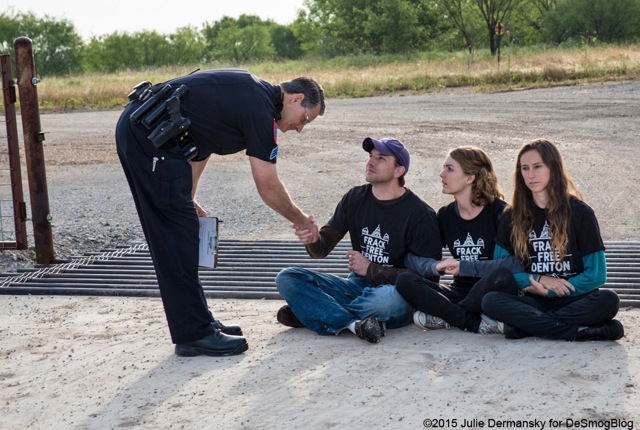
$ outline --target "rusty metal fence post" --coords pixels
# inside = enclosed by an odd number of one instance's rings
[[[34,239],[36,254],[36,262],[40,264],[50,264],[54,262],[54,254],[51,221],[43,146],[44,136],[41,130],[37,92],[36,86],[39,81],[35,74],[35,64],[31,40],[26,37],[20,37],[14,40],[14,50],[16,54],[16,65],[22,123],[26,162],[29,184]]]
[[[0,68],[2,75],[2,83],[5,114],[5,119],[7,132],[9,165],[11,189],[13,205],[15,236],[15,247],[18,249],[27,249],[26,217],[26,206],[24,200],[22,182],[16,114],[15,106],[16,100],[16,94],[15,87],[12,75],[12,67],[9,54],[4,54],[0,56]]]

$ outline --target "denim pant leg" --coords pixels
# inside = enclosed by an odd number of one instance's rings
[[[596,290],[583,296],[563,298],[546,298],[529,295],[523,296],[515,296],[500,292],[493,292],[486,294],[481,304],[486,314],[531,335],[548,339],[562,339],[570,341],[574,339],[579,327],[600,324],[612,318],[617,311],[618,301],[610,292]]]
[[[364,287],[368,285],[351,273],[347,279],[334,275],[315,272],[307,269],[294,267],[284,269],[276,276],[275,283],[280,294],[286,301],[300,321],[309,329],[321,335],[337,334],[345,328],[352,322],[360,318],[348,309],[347,305],[363,293]]]
[[[374,287],[369,284],[364,283],[365,287],[363,293],[345,307],[358,316],[358,319],[364,319],[370,316],[375,316],[380,322],[386,322],[387,328],[393,329],[403,327],[413,322],[413,309],[398,292],[394,285],[382,285]]]

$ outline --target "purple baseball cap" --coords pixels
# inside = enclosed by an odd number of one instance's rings
[[[401,165],[405,167],[405,175],[408,171],[410,162],[410,156],[408,151],[401,141],[394,138],[388,137],[378,140],[368,137],[364,139],[362,146],[364,150],[370,152],[375,147],[382,155],[391,155],[395,157],[399,163]]]

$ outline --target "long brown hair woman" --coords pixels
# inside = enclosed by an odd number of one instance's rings
[[[586,203],[566,172],[561,154],[554,144],[544,139],[536,139],[525,144],[519,151],[514,174],[513,198],[500,223],[496,239],[498,248],[521,259],[525,272],[515,274],[515,278],[524,295],[516,296],[495,292],[489,293],[481,300],[484,313],[498,321],[495,326],[509,338],[536,336],[550,339],[581,340],[617,340],[625,334],[622,324],[614,319],[619,307],[619,298],[613,291],[599,289],[606,281],[606,263],[602,238],[594,211]]]
[[[396,279],[396,289],[415,310],[414,323],[424,329],[444,328],[451,325],[470,332],[486,333],[486,325],[482,317],[481,300],[487,292],[496,290],[517,293],[512,272],[504,268],[495,269],[483,276],[479,273],[459,273],[466,263],[492,263],[495,255],[495,236],[500,218],[506,205],[492,161],[481,148],[474,146],[464,146],[453,149],[446,158],[441,172],[442,192],[453,197],[453,202],[438,211],[438,220],[443,247],[447,246],[453,258],[439,262],[411,255],[405,258],[406,265],[420,274],[404,273]],[[453,282],[448,285],[439,283],[427,278],[445,273],[454,274]]]

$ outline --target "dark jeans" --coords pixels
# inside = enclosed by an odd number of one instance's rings
[[[512,273],[505,268],[498,268],[479,280],[471,289],[458,288],[439,284],[429,280],[421,276],[410,273],[403,273],[397,278],[396,289],[412,307],[430,315],[438,317],[455,327],[472,332],[477,333],[479,328],[481,318],[483,297],[490,292],[499,291],[509,295],[515,295],[519,292]]]
[[[579,327],[600,325],[614,318],[619,308],[619,298],[615,292],[597,289],[582,296],[548,298],[535,295],[514,296],[498,292],[488,293],[481,302],[484,313],[516,329],[521,334],[514,337],[535,336],[548,339],[562,339],[570,341],[574,340]]]

